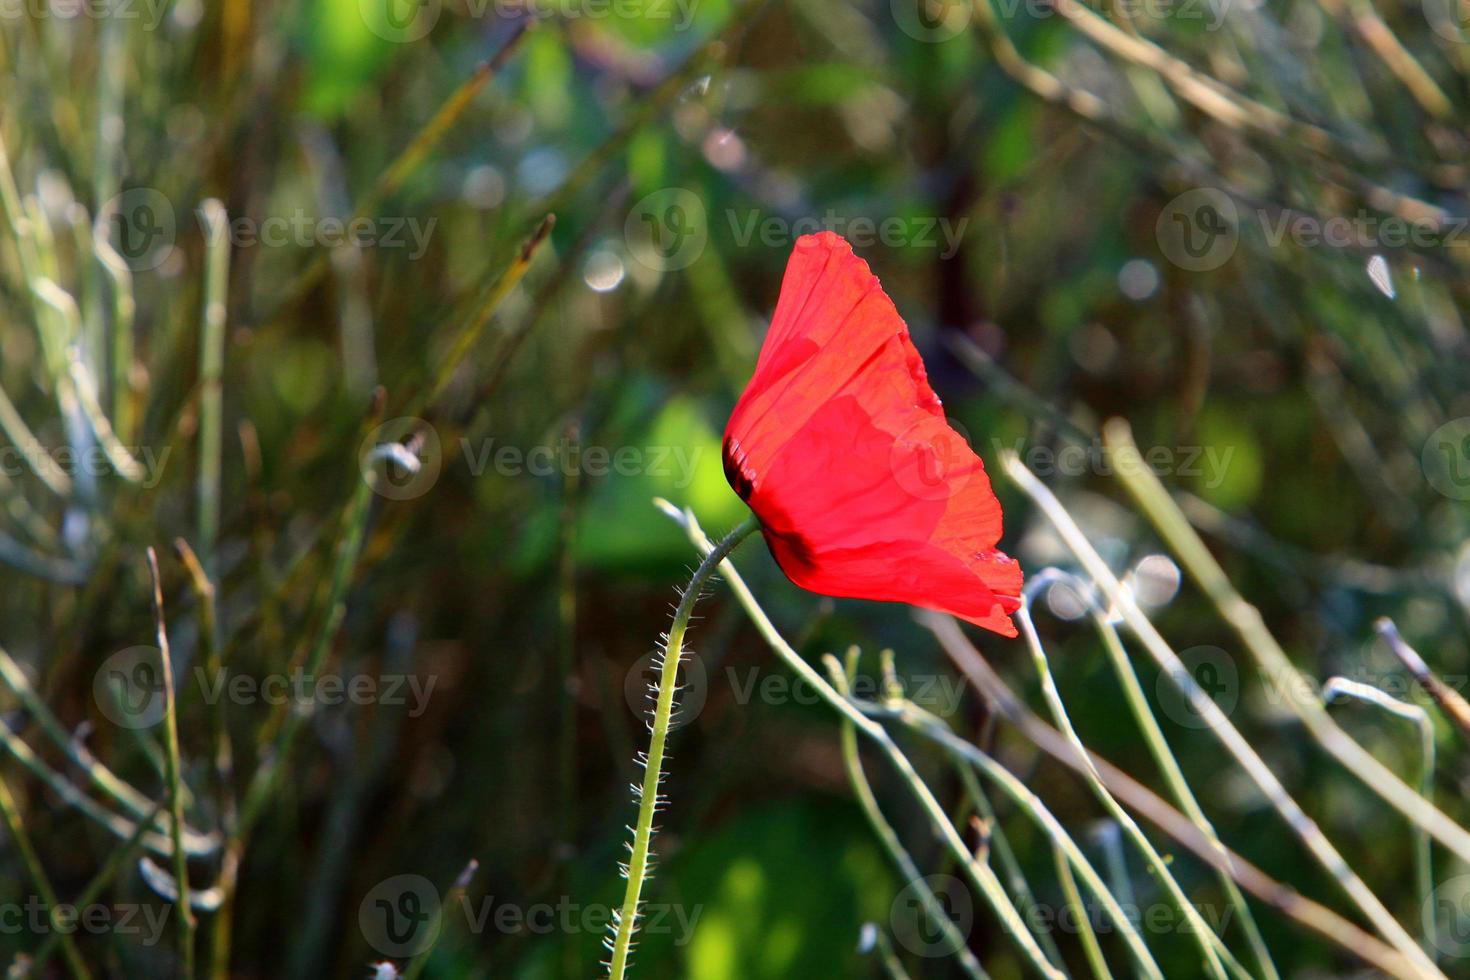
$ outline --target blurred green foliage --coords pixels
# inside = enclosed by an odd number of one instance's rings
[[[1466,673],[1470,570],[1465,503],[1425,477],[1439,427],[1468,416],[1465,249],[1467,50],[1433,6],[1385,0],[1373,7],[1429,85],[1362,31],[1359,6],[1306,0],[1132,19],[1102,3],[1097,18],[1180,59],[1163,71],[1090,38],[1051,6],[993,4],[1023,66],[973,17],[936,44],[911,35],[912,4],[794,0],[748,5],[703,0],[634,18],[571,5],[540,21],[371,216],[425,231],[422,247],[328,247],[315,238],[233,245],[224,364],[222,529],[216,555],[220,629],[231,672],[262,677],[300,662],[327,622],[326,583],[354,490],[374,388],[398,417],[447,372],[444,394],[420,411],[442,443],[438,479],[410,500],[374,496],[329,666],[344,675],[409,671],[437,682],[421,716],[392,705],[326,707],[312,716],[240,868],[230,976],[358,975],[381,954],[358,921],[363,897],[392,874],[424,874],[442,891],[471,857],[482,864],[468,894],[512,903],[612,902],[642,724],[624,680],[654,645],[695,553],[650,498],[690,507],[713,533],[744,516],[719,464],[722,423],[751,367],[796,228],[901,218],[900,238],[859,244],[918,338],[934,384],[991,469],[1004,447],[1036,465],[1121,414],[1176,466],[1163,474],[1293,657],[1314,676],[1401,677],[1370,628],[1390,614],[1446,676]],[[159,23],[55,15],[51,7],[0,18],[0,133],[16,183],[54,232],[50,277],[77,299],[84,330],[75,340],[109,410],[133,408],[124,444],[169,454],[156,487],[104,475],[91,495],[58,498],[24,466],[0,481],[0,637],[69,730],[89,723],[88,749],[155,799],[163,795],[157,733],[111,725],[91,693],[106,658],[153,636],[144,547],[160,549],[169,622],[181,677],[203,662],[208,626],[171,541],[197,542],[203,234],[195,210],[209,196],[258,230],[269,217],[348,218],[415,137],[513,34],[520,8],[438,2],[426,36],[399,44],[372,29],[373,0],[170,4]],[[692,636],[709,681],[699,716],[677,732],[652,900],[699,910],[691,941],[648,936],[635,975],[702,980],[880,975],[856,950],[864,922],[888,925],[897,881],[849,797],[831,714],[789,699],[741,698],[732,678],[783,676],[718,586]],[[1224,627],[1189,585],[1157,618],[1177,647],[1222,646],[1242,668],[1238,722],[1404,922],[1417,915],[1408,835],[1286,726]],[[908,677],[950,676],[950,668],[904,609],[803,595],[750,543],[736,560],[802,655],[893,646]],[[1327,883],[1198,730],[1172,723],[1167,731],[1226,842],[1308,895],[1331,902]],[[71,440],[41,339],[46,326],[10,225],[0,230],[0,385],[45,447]],[[173,230],[157,264],[134,269],[136,363],[116,362],[114,287],[90,246],[91,224],[114,195],[147,188],[172,203]],[[589,977],[602,935],[470,933],[451,923],[425,970],[431,976]],[[1108,759],[1143,758],[1091,632],[1044,615],[1040,623],[1079,731]],[[76,896],[117,844],[7,758],[2,766],[57,890]],[[1160,549],[1106,472],[1040,470],[1119,569]],[[1181,264],[1169,208],[1197,188],[1219,189],[1236,207],[1229,255],[1208,269]],[[192,821],[208,830],[228,819],[210,755],[214,708],[186,683],[179,712]],[[1432,233],[1423,247],[1272,242],[1280,216],[1412,221]],[[1083,786],[1002,727],[994,748],[1075,829],[1102,819]],[[449,360],[479,298],[549,210],[557,226],[462,363]],[[235,796],[267,762],[280,712],[254,704],[229,706]],[[1346,976],[1343,954],[1273,918],[1264,924],[1286,975]],[[1009,548],[1030,571],[1069,557],[1000,479]],[[109,935],[77,938],[100,973],[164,975],[171,952]],[[1296,122],[1286,129],[1191,102],[1179,65]],[[1045,902],[1059,902],[1046,842],[1008,810],[1000,814]],[[1352,713],[1345,724],[1399,772],[1412,771],[1414,746],[1401,729]],[[640,233],[692,232],[698,254],[678,269],[640,260]],[[1016,955],[982,914],[970,938],[995,977],[1018,975]],[[1018,646],[987,637],[984,652],[1035,704],[1036,682]],[[1446,728],[1439,785],[1445,807],[1462,812],[1465,758]],[[926,869],[942,860],[919,818],[896,807],[898,825]],[[646,202],[676,189],[700,205],[681,230]],[[1195,975],[1189,943],[1165,935],[1158,951],[1170,977]],[[0,901],[30,895],[26,869],[7,841]],[[129,864],[109,891],[113,901],[160,903]],[[633,472],[585,465],[590,447],[638,452]],[[986,708],[971,694],[954,719],[968,737],[986,730]],[[1090,115],[1024,71],[1028,66],[1107,109]],[[6,724],[41,745],[36,719],[5,697]],[[914,977],[950,976],[948,961],[903,954]],[[1182,855],[1180,877],[1212,902],[1210,878]],[[1387,256],[1393,299],[1364,270],[1373,254]],[[1195,449],[1228,461],[1220,472],[1178,465]],[[5,954],[35,952],[37,936],[0,935]],[[923,757],[936,788],[958,797],[938,759]],[[1154,894],[1141,863],[1122,869],[1140,895]],[[539,475],[524,460],[540,447],[559,463]],[[195,862],[200,887],[220,874],[212,858]],[[73,582],[35,555],[83,568]],[[883,801],[900,798],[874,765]]]

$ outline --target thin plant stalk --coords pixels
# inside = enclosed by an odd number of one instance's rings
[[[1127,773],[1090,751],[1090,762],[1112,794],[1210,865],[1231,875],[1242,887],[1287,917],[1392,976],[1443,976],[1436,971],[1428,974],[1401,953],[1332,910],[1270,877],[1246,859],[1210,840],[1190,820]],[[1062,734],[1028,710],[967,639],[952,618],[923,613],[919,618],[934,634],[953,661],[1002,716],[1045,753],[1080,774],[1084,765],[1074,746]],[[1021,781],[976,746],[957,736],[943,721],[907,702],[898,713],[890,706],[855,703],[855,708],[872,717],[894,720],[974,765],[981,773],[990,773],[1018,803],[1029,791]],[[1041,818],[1055,820],[1042,807]]]
[[[175,540],[175,550],[189,574],[200,612],[200,632],[206,670],[210,676],[212,684],[223,683],[224,677],[216,589],[194,551],[182,537]],[[227,723],[227,699],[222,699],[211,712],[211,746],[221,828],[227,838],[233,834],[237,813],[233,776],[233,750]],[[209,976],[221,980],[227,975],[233,918],[226,914],[213,916],[209,948],[210,952]],[[219,884],[222,897],[232,894],[238,867],[237,855],[227,849],[221,861]]]
[[[873,946],[884,969],[890,980],[911,980],[910,976],[897,955],[891,940],[885,932],[874,926]]]
[[[980,820],[988,827],[987,841],[990,849],[998,858],[1018,907],[1022,910],[1024,919],[1029,922],[1036,920],[1030,915],[1039,905],[990,800],[971,766],[962,759],[952,759],[955,771]],[[1048,929],[1036,928],[1034,932],[1050,961],[1059,967],[1064,967],[1062,956]]]
[[[1134,843],[1187,920],[1198,944],[1209,974],[1223,980],[1225,973],[1222,957],[1231,963],[1233,973],[1250,978],[1223,946],[1218,937],[1201,916],[1170,871],[1167,864],[1135,821],[1107,790],[1094,770],[1088,765],[1084,775],[1095,796]],[[1021,607],[1014,613],[1040,679],[1043,695],[1056,725],[1085,759],[1086,747],[1072,725],[1051,671],[1048,658],[1038,636],[1030,610],[1036,589],[1046,587],[1050,580],[1043,575],[1032,578],[1023,591]]]
[[[458,907],[461,903],[468,888],[479,868],[479,861],[471,859],[456,878],[438,908],[436,921],[428,927],[427,932],[433,939],[429,946],[417,954],[403,975],[403,980],[417,980],[423,971],[435,946],[442,937],[445,918],[445,910]]]
[[[211,198],[203,202],[200,212],[205,228],[206,249],[201,339],[199,351],[200,418],[197,490],[198,550],[204,572],[211,580],[217,577],[215,550],[218,536],[222,433],[222,377],[230,259],[227,210],[219,200]]]
[[[1387,617],[1382,617],[1375,625],[1376,630],[1388,645],[1390,649],[1444,714],[1465,736],[1470,737],[1470,706],[1457,690],[1446,683],[1434,673],[1424,660],[1402,637],[1393,621]]]
[[[1261,619],[1259,611],[1241,596],[1152,471],[1143,462],[1126,423],[1115,419],[1104,426],[1104,438],[1117,460],[1116,472],[1135,500],[1223,618],[1234,629],[1257,662],[1263,676],[1278,683],[1314,686],[1292,663]],[[1465,861],[1470,863],[1470,832],[1425,799],[1342,730],[1316,698],[1287,697],[1285,701],[1316,742],[1369,789]]]
[[[1115,672],[1123,688],[1132,713],[1142,731],[1152,757],[1162,773],[1174,802],[1224,854],[1223,845],[1189,785],[1152,711],[1116,629],[1094,605],[1092,614]],[[1239,887],[1226,871],[1217,871],[1218,878],[1252,949],[1260,975],[1267,980],[1279,980],[1279,974],[1250,907]]]
[[[1010,452],[1002,456],[1006,472],[1041,509],[1114,608],[1118,610],[1169,677],[1275,809],[1289,827],[1385,939],[1427,976],[1442,975],[1404,928],[1350,866],[1342,854],[1305,812],[1261,757],[1192,676],[1177,655],[1160,634],[1051,492]],[[1120,473],[1143,467],[1136,457],[1132,463],[1117,460]]]
[[[98,900],[120,871],[127,866],[142,844],[149,821],[139,823],[136,832],[112,852],[75,901],[71,903],[75,908],[86,909]],[[31,975],[44,976],[44,968],[59,944],[68,940],[71,933],[53,929],[31,957],[30,970]],[[164,807],[161,802],[155,808],[154,816],[160,815]]]
[[[864,771],[853,723],[845,718],[841,724],[841,742],[844,761],[854,793],[874,832],[907,883],[917,894],[927,916],[944,935],[946,944],[952,949],[966,975],[975,978],[987,977],[985,970],[968,946],[967,940],[947,913],[883,812]],[[826,660],[832,683],[844,697],[850,696],[852,678],[855,674],[855,663],[850,655],[846,669],[830,654]]]
[[[1376,707],[1394,716],[1411,722],[1416,727],[1420,743],[1420,791],[1426,800],[1432,800],[1436,765],[1436,749],[1434,725],[1427,711],[1422,707],[1402,701],[1373,686],[1341,677],[1330,677],[1323,687],[1322,694],[1324,703],[1329,705],[1341,698],[1354,699]],[[1421,918],[1424,934],[1423,943],[1426,953],[1432,956],[1438,947],[1437,917],[1430,896],[1434,888],[1432,864],[1432,841],[1424,828],[1415,826],[1416,875],[1419,893],[1422,897]]]
[[[59,905],[57,895],[27,833],[21,813],[7,783],[0,777],[0,812],[12,840],[47,910],[52,934],[61,934],[63,956],[73,977],[89,979],[90,975],[73,941],[70,929],[64,928],[58,920]]]
[[[882,725],[865,716],[854,707],[850,699],[844,698],[788,644],[765,615],[730,561],[721,563],[721,573],[758,630],[783,662],[826,701],[878,745],[930,818],[934,827],[967,872],[972,882],[992,906],[1011,939],[1023,953],[1031,967],[1044,976],[1053,978],[1063,976],[1048,960],[1030,933],[1003,887],[988,866],[976,861],[944,811],[906,756]],[[703,533],[691,512],[679,510],[665,501],[658,501],[659,505],[684,528],[692,543],[706,556],[715,547]],[[1152,963],[1152,959],[1140,942],[1137,949],[1145,962]],[[1119,928],[1125,932],[1131,928],[1119,909]],[[1163,980],[1155,965],[1148,975]]]
[[[701,562],[681,596],[663,647],[654,712],[650,725],[649,749],[643,759],[645,773],[641,787],[636,792],[638,811],[626,874],[627,884],[621,908],[614,916],[615,933],[612,938],[608,974],[610,980],[622,980],[626,971],[639,915],[642,889],[648,876],[654,816],[658,807],[666,743],[671,724],[679,665],[683,657],[683,641],[696,602],[703,587],[726,557],[759,526],[753,515],[729,533]]]
[[[191,905],[186,851],[184,846],[183,785],[181,756],[177,720],[177,703],[173,669],[164,613],[161,580],[155,551],[150,546],[147,555],[153,588],[153,599],[161,667],[161,680],[165,701],[166,773],[169,786],[174,848],[173,874],[176,880],[179,939],[182,962],[181,973],[186,978],[194,977],[194,942],[195,918]]]
[[[868,708],[854,698],[851,703],[858,711],[869,710],[922,732],[943,732],[946,737],[938,741],[955,759],[978,772],[992,782],[1047,835],[1053,846],[1060,849],[1088,889],[1099,901],[1136,961],[1139,974],[1153,980],[1163,980],[1163,973],[1127,913],[1073,838],[1040,798],[1030,791],[1022,781],[982,749],[959,738],[944,720],[909,700],[887,705]],[[966,752],[955,751],[957,744],[966,746]]]
[[[1079,938],[1089,965],[1095,977],[1101,980],[1112,980],[1112,975],[1102,951],[1085,904],[1078,888],[1066,854],[1060,847],[1053,845],[1053,855],[1058,878],[1067,901],[1076,911]]]
[[[1205,835],[1219,844],[1219,838],[1190,787],[1154,715],[1116,629],[1107,616],[1092,599],[1092,590],[1083,580],[1055,568],[1045,571],[1053,582],[1065,584],[1087,606],[1135,720],[1139,726],[1152,757],[1162,773],[1174,801]],[[1252,949],[1260,975],[1265,980],[1279,980],[1279,975],[1247,901],[1230,875],[1223,871],[1216,871],[1221,886],[1231,904]]]

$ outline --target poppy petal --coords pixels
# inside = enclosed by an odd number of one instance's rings
[[[759,517],[770,549],[785,573],[798,585],[823,595],[907,603],[951,613],[1004,635],[1017,635],[1008,614],[1018,608],[1022,577],[1018,563],[996,550],[1003,518],[980,459],[948,424],[904,323],[869,268],[838,235],[823,233],[798,239],[755,373],[726,426],[725,465],[730,481]]]

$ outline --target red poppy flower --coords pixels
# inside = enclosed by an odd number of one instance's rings
[[[754,373],[726,427],[723,455],[727,479],[758,517],[771,552],[786,575],[800,587],[828,596],[899,602],[946,612],[1009,637],[1017,634],[1008,614],[1018,608],[1023,576],[1018,563],[995,548],[1002,532],[1002,512],[979,458],[947,421],[903,320],[869,268],[842,237],[828,232],[799,238],[786,270],[777,306]]]

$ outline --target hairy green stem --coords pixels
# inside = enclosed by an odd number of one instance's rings
[[[696,602],[703,586],[727,556],[759,526],[753,515],[728,534],[703,560],[695,571],[676,608],[664,648],[648,752],[644,761],[645,776],[638,794],[639,808],[627,871],[627,885],[622,906],[615,918],[616,929],[608,973],[610,980],[622,980],[625,974],[638,915],[642,888],[647,877],[654,817],[657,807],[666,742],[671,723],[678,669],[683,653],[683,640]]]

